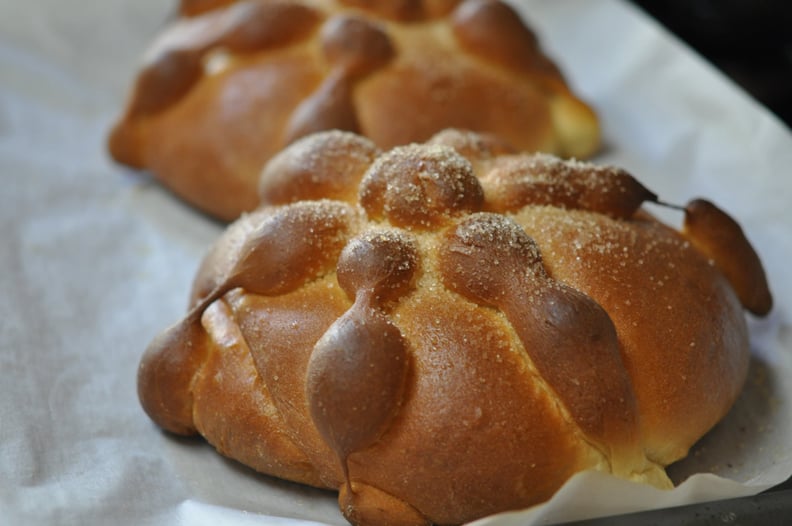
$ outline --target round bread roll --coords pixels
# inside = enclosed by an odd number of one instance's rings
[[[681,233],[655,220],[641,205],[657,197],[622,169],[563,160],[544,154],[519,154],[489,136],[448,129],[423,144],[401,146],[384,153],[363,136],[332,130],[303,138],[273,158],[261,177],[262,207],[232,223],[201,264],[186,318],[158,336],[144,355],[139,370],[139,395],[145,411],[163,428],[179,434],[201,433],[221,453],[267,474],[338,491],[341,511],[354,524],[455,524],[545,501],[576,471],[599,470],[664,488],[672,486],[663,468],[678,459],[728,411],[743,386],[750,354],[744,309],[763,316],[772,302],[760,261],[737,223],[709,202],[695,199],[687,207]]]
[[[117,161],[136,168],[150,170],[170,189],[196,207],[227,221],[257,207],[256,184],[265,161],[297,138],[316,131],[338,129],[364,134],[382,149],[425,139],[449,126],[495,133],[520,149],[580,157],[594,153],[600,142],[598,121],[592,110],[572,93],[556,67],[543,54],[533,33],[510,7],[498,0],[411,0],[380,2],[361,0],[182,0],[180,15],[150,48],[126,108],[109,136],[109,151]]]

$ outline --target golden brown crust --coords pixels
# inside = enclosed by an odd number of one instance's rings
[[[209,355],[193,382],[194,404],[193,416],[197,431],[219,451],[258,471],[299,482],[317,486],[322,484],[313,465],[289,437],[267,388],[254,364],[250,350],[228,306],[221,300],[208,307],[202,319],[204,328],[216,347]]]
[[[603,456],[586,442],[533,369],[507,323],[493,310],[479,307],[439,288],[423,287],[404,301],[394,313],[405,336],[410,343],[414,364],[402,411],[382,440],[373,447],[350,456],[352,479],[377,487],[410,503],[435,523],[454,524],[499,511],[526,507],[546,499],[569,477],[577,471],[607,463]]]
[[[630,379],[622,362],[615,327],[605,311],[589,297],[550,278],[545,271],[538,246],[525,232],[521,226],[501,214],[472,214],[451,230],[439,248],[439,270],[447,287],[474,302],[498,308],[510,323],[537,371],[569,412],[570,416],[585,435],[605,449],[634,441],[636,428],[639,420]],[[615,460],[624,454],[620,451],[609,455]],[[497,272],[492,271],[490,264],[497,260]]]
[[[238,0],[181,0],[179,11],[183,16],[194,16],[224,6],[231,4]]]
[[[245,338],[249,343],[254,362],[271,395],[276,408],[285,425],[285,432],[311,462],[317,471],[324,487],[337,488],[343,479],[342,470],[334,452],[324,441],[312,421],[307,409],[308,405],[305,390],[305,376],[313,347],[333,322],[341,316],[347,307],[343,293],[327,281],[320,281],[286,295],[273,297],[250,295],[240,296],[232,306],[235,318]]]
[[[334,199],[345,201],[354,201],[358,191],[358,185],[368,167],[381,152],[369,139],[348,132],[332,131],[320,136],[323,144],[317,148],[316,140],[299,140],[292,144],[290,148],[279,153],[268,162],[263,171],[259,184],[259,192],[260,202],[265,205],[285,204],[299,200]],[[317,149],[321,150],[321,155],[314,153]]]
[[[652,460],[665,465],[686,455],[688,448],[723,416],[734,401],[747,369],[747,331],[740,305],[732,289],[720,273],[678,233],[651,219],[634,219],[627,224],[599,215],[545,207],[523,209],[516,218],[540,245],[548,274],[591,297],[606,310],[618,329],[625,366],[629,372],[639,407],[641,432],[647,454]]]
[[[354,524],[453,524],[542,502],[578,470],[593,469],[669,488],[663,467],[679,458],[728,411],[745,381],[749,352],[743,309],[770,295],[759,260],[741,230],[721,211],[691,205],[684,234],[660,223],[639,207],[657,197],[624,171],[536,155],[516,154],[496,138],[445,130],[425,145],[402,146],[378,155],[370,142],[333,131],[306,138],[278,156],[264,172],[266,194],[279,196],[232,225],[207,256],[197,278],[187,318],[154,342],[141,363],[139,382],[141,400],[151,417],[170,431],[202,433],[223,453],[270,474],[341,491],[338,501],[345,516]],[[359,192],[344,191],[326,181],[324,171],[349,168],[341,177]],[[305,201],[326,189],[336,200]],[[308,192],[297,181],[315,180]]]
[[[382,149],[427,139],[443,128],[454,127],[494,133],[524,151],[539,150],[580,157],[592,154],[599,146],[599,127],[593,111],[572,94],[555,66],[543,55],[535,37],[512,8],[498,0],[408,0],[397,2],[372,2],[360,0],[182,0],[179,18],[153,45],[133,87],[128,105],[109,136],[109,150],[115,159],[136,168],[151,170],[166,186],[192,204],[222,219],[233,219],[257,206],[255,190],[261,168],[275,153],[298,138],[320,130],[339,129],[364,134]]]
[[[772,297],[766,283],[766,276],[761,262],[738,223],[712,203],[703,199],[694,199],[686,206],[683,233],[699,251],[711,258],[730,282],[745,308],[758,315],[765,315],[771,310],[773,302]]]

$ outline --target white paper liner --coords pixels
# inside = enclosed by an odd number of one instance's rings
[[[131,173],[109,161],[104,148],[106,133],[121,106],[141,54],[173,8],[162,0],[36,1],[0,0],[0,228],[3,244],[0,259],[0,508],[8,524],[241,524],[344,524],[333,494],[263,476],[223,458],[202,441],[177,439],[159,431],[140,410],[135,391],[135,372],[141,352],[156,333],[183,315],[189,286],[201,256],[222,227],[190,209],[145,176]],[[620,164],[668,201],[684,203],[692,196],[708,196],[738,218],[764,260],[777,305],[768,319],[751,321],[753,358],[748,385],[731,413],[668,473],[681,485],[668,492],[595,473],[583,473],[570,480],[550,502],[530,510],[483,519],[480,524],[541,524],[753,494],[784,480],[792,473],[792,334],[790,327],[791,280],[785,269],[792,256],[792,217],[787,200],[792,191],[792,138],[786,128],[705,63],[629,5],[615,0],[527,0],[515,3],[580,94],[593,103],[602,118],[608,149],[597,161]]]

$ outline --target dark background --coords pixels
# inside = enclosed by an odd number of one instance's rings
[[[756,99],[782,119],[788,127],[792,127],[792,0],[630,0],[675,34],[742,87]]]

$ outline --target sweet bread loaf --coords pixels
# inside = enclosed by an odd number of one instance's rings
[[[570,91],[558,69],[543,54],[533,33],[510,7],[498,0],[412,0],[381,2],[362,0],[182,0],[179,18],[153,43],[133,88],[126,108],[109,137],[110,154],[119,162],[153,172],[169,189],[204,211],[228,221],[257,206],[256,187],[261,168],[270,157],[297,138],[319,130],[338,129],[362,133],[383,149],[425,139],[449,126],[495,133],[520,149],[584,157],[598,149],[599,129],[595,113]]]
[[[453,524],[545,501],[574,473],[591,468],[662,487],[671,486],[663,467],[678,459],[729,410],[744,382],[750,352],[743,308],[762,316],[773,304],[760,261],[737,223],[708,201],[694,200],[685,208],[682,232],[658,222],[641,206],[658,198],[625,171],[537,154],[520,154],[490,136],[448,129],[427,141],[382,152],[367,138],[334,130],[302,138],[270,160],[260,183],[262,207],[232,223],[203,261],[191,294],[191,308],[184,320],[161,334],[146,351],[139,368],[139,394],[144,409],[160,426],[179,434],[200,433],[222,453],[265,473],[339,491],[340,510],[355,524]]]

